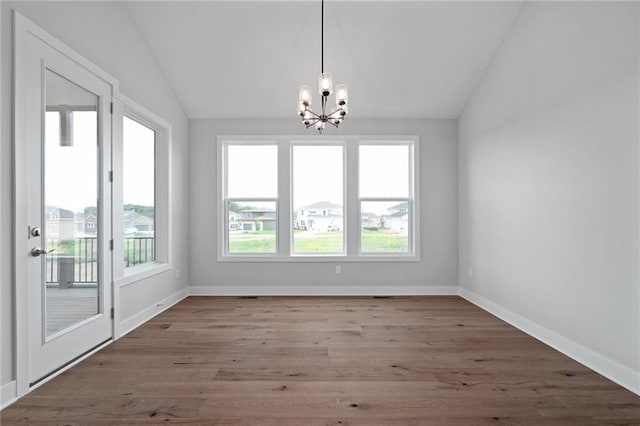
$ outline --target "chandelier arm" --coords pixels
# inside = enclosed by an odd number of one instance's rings
[[[337,128],[338,128],[338,124],[335,123],[331,121],[328,121],[328,123]]]
[[[329,114],[327,114],[327,118],[333,118],[335,117],[331,117],[335,114],[340,112],[341,110],[342,109],[338,109],[334,111]]]
[[[309,109],[305,110],[314,116],[314,118],[320,119],[321,117],[321,115],[316,113]]]
[[[318,119],[312,122],[310,120],[309,124],[307,124],[305,125],[307,129],[313,126],[321,120]]]

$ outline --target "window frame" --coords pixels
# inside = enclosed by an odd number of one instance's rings
[[[419,185],[419,180],[415,177],[419,170],[419,164],[416,163],[416,151],[418,144],[417,142],[401,140],[384,141],[386,140],[363,140],[358,143],[358,148],[361,146],[387,146],[392,145],[407,146],[409,151],[408,166],[409,181],[408,184],[408,195],[405,197],[361,197],[359,191],[359,167],[356,173],[358,174],[358,215],[359,219],[358,228],[358,255],[362,257],[375,257],[379,256],[404,257],[409,256],[418,249],[416,242],[417,238],[414,229],[417,226],[418,218],[416,218],[417,210],[415,206],[417,197],[420,191],[415,188]],[[398,203],[407,202],[409,218],[408,223],[408,252],[390,252],[386,253],[374,252],[362,252],[362,228],[361,224],[362,208],[362,202],[391,202]]]
[[[418,135],[386,135],[382,136],[356,135],[218,135],[216,143],[216,162],[217,168],[216,201],[217,261],[222,262],[415,262],[420,262],[420,141]],[[226,218],[226,146],[236,144],[254,145],[267,144],[276,144],[278,148],[278,192],[276,205],[277,215],[276,253],[231,254],[227,253],[228,241],[228,218]],[[344,169],[343,176],[343,218],[344,227],[343,234],[344,254],[333,254],[293,253],[293,148],[297,145],[342,145]],[[409,225],[409,253],[361,253],[361,200],[359,194],[359,180],[358,147],[362,145],[387,145],[400,144],[409,146],[409,195],[400,201],[409,201],[410,218]],[[394,200],[394,197],[381,199],[383,201]]]
[[[348,227],[346,210],[347,196],[347,149],[346,142],[342,140],[333,140],[323,141],[317,138],[311,140],[307,139],[303,140],[298,140],[292,139],[288,142],[290,154],[290,174],[289,181],[290,187],[289,198],[291,206],[291,216],[289,220],[290,240],[289,257],[315,258],[324,257],[343,257],[347,255],[347,243]],[[296,253],[294,250],[294,232],[291,232],[293,228],[293,219],[294,211],[293,207],[294,195],[294,181],[293,177],[294,159],[294,155],[293,151],[296,146],[338,146],[342,147],[342,154],[343,186],[342,190],[343,214],[343,246],[342,253]]]
[[[172,131],[171,124],[122,94],[118,94],[114,99],[112,116],[114,129],[113,163],[113,211],[114,233],[113,237],[114,245],[114,280],[118,287],[124,287],[171,269],[170,229],[171,217],[170,199],[171,189],[171,160],[170,156]],[[154,239],[155,261],[126,268],[124,262],[115,259],[124,259],[124,223],[123,212],[124,208],[123,191],[124,180],[123,171],[123,147],[124,141],[123,126],[124,116],[150,129],[155,132],[154,188]]]
[[[231,145],[266,146],[276,146],[276,158],[277,188],[275,197],[227,197],[228,188],[226,171],[227,167],[228,155],[227,144],[218,145],[221,149],[218,153],[223,160],[219,162],[218,173],[218,184],[219,188],[217,200],[222,209],[218,213],[218,221],[222,220],[223,225],[222,228],[218,227],[218,235],[223,237],[216,239],[223,244],[218,246],[218,253],[224,253],[224,258],[242,258],[249,257],[264,258],[278,256],[280,251],[280,205],[279,201],[281,192],[279,171],[280,167],[280,145],[276,140],[266,139],[261,139],[256,141],[250,140],[237,141]],[[275,230],[276,230],[275,253],[262,253],[258,252],[245,254],[241,253],[229,253],[229,240],[228,205],[232,202],[249,202],[247,201],[264,202],[275,202],[276,218]]]

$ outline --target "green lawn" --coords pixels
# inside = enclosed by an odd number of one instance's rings
[[[341,253],[343,249],[343,237],[342,232],[319,233],[311,235],[304,232],[294,231],[294,247],[295,253],[303,254],[310,253]],[[362,251],[366,253],[406,253],[408,249],[408,237],[382,230],[378,231],[362,230]],[[230,235],[229,248],[229,253],[274,253],[276,246],[275,231],[261,231]]]
[[[408,250],[408,236],[398,234],[383,230],[374,231],[370,230],[362,230],[361,249],[362,253],[406,253]]]
[[[276,247],[275,231],[258,231],[256,232],[250,232],[244,233],[239,236],[236,234],[230,235],[229,246],[229,253],[275,253]],[[246,237],[251,235],[261,236],[258,238],[246,239]]]
[[[328,233],[318,233],[310,237],[305,237],[306,232],[299,235],[294,234],[294,252],[298,254],[317,253],[342,253],[344,249],[343,246],[343,232],[332,232]]]

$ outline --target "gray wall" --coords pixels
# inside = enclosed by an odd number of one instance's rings
[[[144,40],[138,31],[126,7],[116,2],[1,2],[1,41],[2,81],[0,163],[1,178],[0,195],[2,202],[0,214],[0,226],[3,234],[0,243],[1,338],[0,345],[2,358],[1,365],[0,384],[13,380],[13,318],[12,243],[9,237],[12,233],[11,217],[12,205],[6,200],[11,200],[12,187],[11,172],[12,156],[11,117],[11,55],[12,51],[11,34],[11,10],[15,9],[112,75],[119,80],[121,92],[171,123],[173,127],[173,149],[171,153],[173,169],[172,218],[174,264],[180,271],[180,280],[175,278],[175,270],[161,274],[122,289],[121,319],[125,319],[180,289],[186,287],[188,281],[187,258],[187,233],[186,214],[187,198],[188,122],[178,100],[157,65]]]
[[[638,3],[526,2],[460,119],[459,177],[460,243],[460,286],[557,334],[571,340],[631,370],[639,371],[638,210]]]
[[[390,285],[431,286],[457,286],[457,120],[347,120],[341,129],[341,134],[360,134],[419,135],[421,159],[421,261],[416,263],[343,263],[341,275],[335,274],[335,265],[331,263],[284,263],[280,262],[247,264],[216,261],[215,242],[218,237],[216,227],[216,136],[221,135],[290,135],[310,134],[294,116],[290,119],[262,120],[190,120],[190,207],[190,286],[292,286],[292,293],[296,293],[298,286],[367,286]],[[328,133],[337,134],[333,128]]]

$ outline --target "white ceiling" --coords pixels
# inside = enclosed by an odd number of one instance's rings
[[[349,84],[350,116],[365,118],[457,118],[518,13],[522,2],[464,2],[332,1],[325,3],[325,71],[333,73],[334,83]],[[258,118],[291,117],[295,114],[298,85],[309,84],[316,89],[320,65],[320,2],[297,1],[221,2],[130,2],[128,6],[143,35],[190,118]]]

